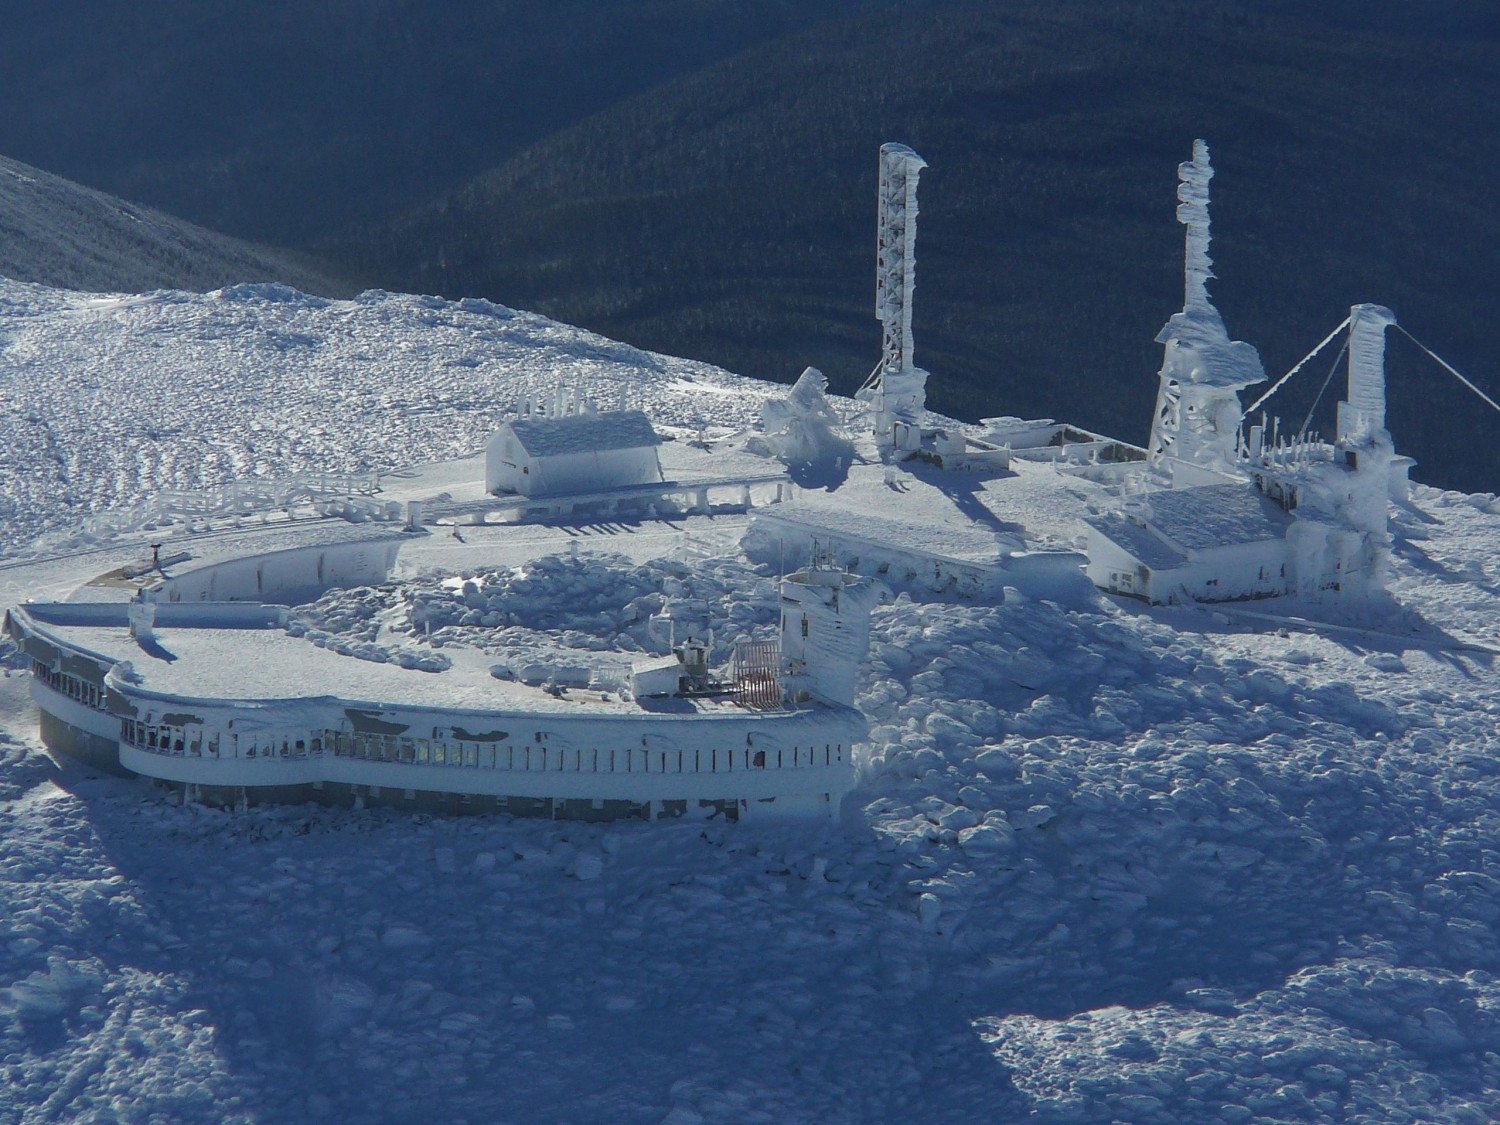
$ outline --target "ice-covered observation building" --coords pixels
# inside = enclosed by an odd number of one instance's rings
[[[865,720],[852,705],[855,672],[868,644],[871,582],[816,565],[783,580],[780,637],[740,646],[729,669],[716,676],[693,647],[638,671],[632,691],[535,687],[494,676],[483,652],[450,647],[428,669],[343,656],[287,629],[285,608],[258,600],[245,574],[258,560],[246,555],[183,576],[196,596],[215,586],[248,596],[246,601],[174,600],[158,582],[150,600],[107,597],[107,587],[84,587],[96,600],[24,604],[6,614],[5,629],[29,659],[43,742],[52,749],[102,767],[169,782],[194,799],[226,804],[271,801],[383,804],[578,819],[832,815],[855,779],[853,745],[865,737]],[[336,560],[319,563],[325,581],[337,582]],[[210,570],[234,567],[237,577],[216,582]]]
[[[662,440],[642,410],[596,411],[584,403],[575,412],[546,414],[533,412],[503,423],[486,442],[486,492],[536,497],[583,493],[659,483],[664,480],[658,453]]]
[[[1327,590],[1360,597],[1384,590],[1389,553],[1388,504],[1404,497],[1411,459],[1396,456],[1385,422],[1384,333],[1396,320],[1387,308],[1367,304],[1353,307],[1349,320],[1347,394],[1337,409],[1338,436],[1331,444],[1306,435],[1280,440],[1256,425],[1227,466],[1249,478],[1243,481],[1161,490],[1128,501],[1117,511],[1088,519],[1088,575],[1098,587],[1154,602],[1217,601],[1288,594],[1314,595]]]
[[[1291,521],[1284,511],[1256,490],[1238,482],[1148,493],[1120,512],[1089,518],[1087,575],[1100,588],[1157,603],[1180,601],[1216,601],[1281,594],[1287,591],[1287,562],[1286,537]]]

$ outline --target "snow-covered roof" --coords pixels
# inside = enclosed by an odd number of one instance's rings
[[[531,416],[512,420],[508,425],[526,451],[536,457],[659,446],[662,441],[646,415],[639,409],[592,414],[575,414],[558,417]]]
[[[1256,489],[1246,484],[1227,483],[1191,488],[1166,490],[1150,494],[1146,499],[1146,521],[1152,530],[1165,537],[1182,550],[1201,550],[1284,538],[1291,517]]]
[[[1186,557],[1165,543],[1149,529],[1120,515],[1108,514],[1088,518],[1085,522],[1125,551],[1138,562],[1156,571],[1174,569],[1186,563]]]

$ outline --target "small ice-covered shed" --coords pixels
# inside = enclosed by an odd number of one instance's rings
[[[662,481],[658,447],[662,441],[645,414],[637,409],[602,412],[589,411],[553,416],[532,414],[507,421],[490,437],[486,449],[486,488],[489,493],[511,492],[527,496],[548,496],[597,491]]]
[[[1088,519],[1088,576],[1096,585],[1111,592],[1132,595],[1156,604],[1190,600],[1208,602],[1284,594],[1290,586],[1287,532],[1293,518],[1252,485],[1231,483],[1154,492],[1123,512]]]

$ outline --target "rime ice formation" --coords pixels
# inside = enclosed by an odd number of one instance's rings
[[[1350,448],[1385,433],[1385,329],[1397,323],[1394,314],[1387,308],[1371,304],[1353,306],[1350,314],[1347,393],[1345,402],[1340,406],[1337,426],[1339,442]]]
[[[848,461],[853,455],[853,445],[842,435],[839,421],[827,401],[827,378],[815,368],[808,367],[784,398],[767,398],[761,405],[761,420],[764,439],[772,455],[790,467],[805,467],[838,460]]]
[[[1385,424],[1385,330],[1397,321],[1389,309],[1369,303],[1351,308],[1346,397],[1337,406],[1337,436],[1332,448],[1320,443],[1304,443],[1262,457],[1270,463],[1254,470],[1262,486],[1281,495],[1298,517],[1289,533],[1294,588],[1303,594],[1334,586],[1347,596],[1364,597],[1384,592],[1388,579],[1391,543],[1387,520],[1396,452]]]
[[[1213,175],[1207,143],[1200,139],[1194,142],[1193,159],[1179,166],[1178,219],[1186,228],[1184,308],[1170,319],[1156,339],[1165,346],[1159,391],[1148,450],[1152,474],[1160,481],[1180,486],[1212,481],[1215,470],[1227,469],[1234,461],[1242,412],[1237,391],[1266,379],[1257,351],[1248,343],[1230,340],[1221,315],[1208,296],[1207,283],[1212,277],[1210,256],[1209,183]]]
[[[927,163],[908,146],[888,142],[880,147],[877,237],[876,314],[882,325],[882,355],[873,388],[876,445],[885,457],[912,453],[920,447],[927,373],[913,364],[912,314],[915,279],[915,250],[918,211],[917,194],[919,175]]]

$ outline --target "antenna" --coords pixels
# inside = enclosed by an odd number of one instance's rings
[[[883,325],[882,374],[909,370],[912,366],[913,345],[911,323],[915,273],[915,247],[918,210],[917,190],[920,173],[928,164],[905,144],[888,143],[881,146],[877,228],[876,315]]]
[[[1192,160],[1179,165],[1179,177],[1177,218],[1186,228],[1185,264],[1184,277],[1185,288],[1184,309],[1209,307],[1211,303],[1207,290],[1207,282],[1213,277],[1212,260],[1209,254],[1210,240],[1209,184],[1214,174],[1206,141],[1200,138],[1194,140]]]

